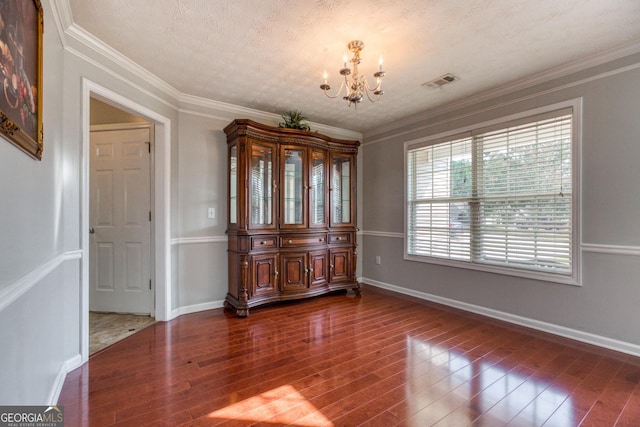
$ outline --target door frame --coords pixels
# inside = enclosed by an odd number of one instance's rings
[[[154,261],[152,275],[155,279],[154,293],[155,297],[155,319],[161,321],[166,321],[172,318],[171,304],[172,298],[171,274],[170,209],[171,136],[171,120],[115,92],[85,78],[82,78],[81,136],[82,140],[80,182],[80,243],[82,254],[80,265],[81,288],[80,293],[80,351],[83,364],[88,360],[89,352],[89,247],[89,200],[90,190],[89,186],[90,114],[90,98],[93,97],[144,119],[154,126],[153,148],[153,164],[151,172],[151,179],[153,183],[152,204],[153,219],[151,256]]]

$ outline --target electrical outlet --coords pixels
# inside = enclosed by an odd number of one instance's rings
[[[208,218],[211,219],[215,219],[216,215],[216,213],[215,208],[208,208]]]
[[[375,261],[376,265],[380,265],[381,263],[381,258],[380,256],[376,256]]]

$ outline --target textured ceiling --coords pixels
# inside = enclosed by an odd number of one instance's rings
[[[311,121],[358,131],[365,131],[416,113],[506,84],[528,76],[640,40],[640,0],[381,0],[377,1],[349,0],[70,0],[73,22],[183,93],[278,114],[291,109],[300,109]],[[369,76],[377,70],[377,59],[382,53],[387,74],[383,84],[386,93],[378,104],[364,102],[355,108],[338,99],[327,99],[319,88],[325,68],[334,88],[339,87],[338,72],[348,42],[356,38],[365,42],[360,70]],[[450,71],[461,79],[457,82],[439,89],[422,88],[421,84]]]

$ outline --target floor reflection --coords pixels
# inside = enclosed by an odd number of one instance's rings
[[[292,385],[284,385],[207,414],[211,421],[223,421],[230,420],[272,424],[277,425],[308,426],[308,427],[332,425],[330,421],[319,411],[301,394]],[[300,413],[307,414],[304,418],[300,418]]]
[[[553,425],[559,427],[572,426],[573,407],[569,393],[548,381],[535,378],[524,369],[518,369],[520,361],[510,365],[481,358],[473,360],[463,353],[443,347],[415,337],[406,336],[407,351],[406,384],[407,407],[409,424],[429,421],[429,425],[444,421],[440,425],[467,425],[473,423],[479,425],[490,425],[494,423],[505,423],[517,419],[531,425],[541,425],[554,414]]]

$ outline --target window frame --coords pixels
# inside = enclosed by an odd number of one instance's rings
[[[552,104],[487,121],[476,123],[434,135],[405,142],[403,157],[404,186],[403,251],[405,260],[467,269],[570,285],[581,286],[581,251],[580,242],[581,214],[580,209],[581,181],[582,97]],[[410,150],[452,140],[461,135],[469,134],[485,128],[501,126],[508,127],[517,121],[522,121],[530,118],[563,109],[572,109],[571,143],[572,157],[572,175],[571,250],[572,255],[571,274],[550,273],[519,268],[482,264],[471,261],[459,260],[422,255],[408,254],[408,237],[409,181],[408,159]]]

